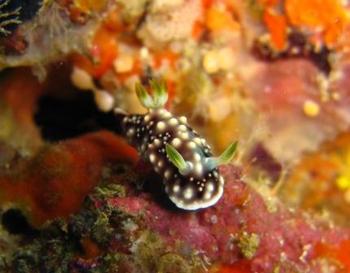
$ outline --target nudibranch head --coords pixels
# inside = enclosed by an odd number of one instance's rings
[[[144,115],[128,115],[123,118],[123,130],[127,137],[130,143],[136,147],[143,158],[151,163],[155,171],[162,177],[166,192],[173,203],[178,207],[187,210],[195,210],[208,207],[213,205],[219,200],[223,193],[224,183],[224,179],[221,175],[217,167],[220,164],[230,161],[234,154],[236,147],[236,143],[232,144],[220,157],[213,158],[210,147],[202,137],[189,126],[185,117],[176,117],[161,106],[166,102],[165,95],[166,91],[163,85],[153,83],[152,88],[156,89],[152,98],[141,85],[137,86],[138,95],[142,103],[150,109],[148,113]]]

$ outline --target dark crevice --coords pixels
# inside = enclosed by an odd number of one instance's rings
[[[19,209],[10,209],[3,213],[1,218],[1,222],[3,226],[9,233],[19,235],[35,235],[39,232],[33,228],[28,222],[26,218]]]
[[[38,109],[34,117],[36,123],[41,130],[42,136],[46,141],[57,141],[75,137],[86,133],[104,129],[110,130],[117,133],[120,133],[120,123],[121,117],[120,115],[116,115],[112,112],[104,113],[98,110],[96,106],[91,92],[77,92],[73,97],[65,98],[46,96],[41,97],[38,103]]]

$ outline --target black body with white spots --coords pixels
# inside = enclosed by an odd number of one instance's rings
[[[144,115],[128,115],[124,117],[122,127],[125,134],[130,143],[137,149],[144,160],[151,163],[155,172],[157,172],[162,178],[165,186],[165,190],[171,200],[177,207],[188,210],[194,210],[207,207],[215,204],[223,194],[224,179],[219,173],[217,166],[208,163],[208,158],[212,158],[212,154],[206,141],[202,138],[188,125],[185,117],[176,118],[164,108],[154,108]],[[181,155],[186,162],[188,167],[186,171],[182,172],[174,165],[166,151],[167,144],[175,148]]]

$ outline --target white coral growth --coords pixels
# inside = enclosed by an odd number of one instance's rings
[[[5,28],[10,25],[20,24],[21,22],[19,19],[19,18],[21,7],[19,7],[12,11],[7,12],[3,12],[3,9],[7,7],[9,5],[10,1],[11,0],[6,0],[1,3],[0,4],[0,34],[7,35],[11,32]]]

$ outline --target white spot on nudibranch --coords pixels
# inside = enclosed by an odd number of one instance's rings
[[[212,195],[211,192],[205,192],[204,197],[203,195],[204,199],[206,199],[207,200],[211,198]]]
[[[197,137],[196,136],[193,140],[196,144],[201,145],[202,143],[201,144],[201,139]]]
[[[212,182],[208,182],[206,186],[206,192],[209,192],[210,193],[214,191],[214,184]]]
[[[185,140],[189,138],[189,136],[188,132],[182,132],[181,134],[180,132],[180,137]]]
[[[149,157],[150,162],[153,163],[156,161],[156,155],[154,154],[150,154]]]
[[[195,149],[196,147],[196,143],[192,141],[188,142],[187,146],[191,149]]]
[[[206,140],[203,138],[200,139],[200,140],[203,145],[207,145]]]
[[[171,170],[167,169],[169,170],[167,170],[164,172],[164,176],[167,180],[168,179],[171,177]]]
[[[191,187],[187,187],[184,192],[183,195],[185,199],[191,199],[193,197],[194,193],[193,189]]]
[[[169,118],[173,115],[169,112],[170,111],[164,110],[164,113],[163,111],[162,116],[164,119]]]
[[[170,119],[169,122],[170,125],[174,126],[178,124],[178,120],[177,119],[173,117],[173,118]]]
[[[201,174],[202,176],[203,170],[203,165],[199,162],[197,162],[194,166],[194,170],[196,174],[200,176]]]
[[[181,140],[178,138],[174,138],[171,143],[174,147],[179,147],[181,143]]]
[[[165,111],[165,109],[158,109],[158,111],[157,111],[159,115],[163,115]]]
[[[183,125],[179,125],[178,128],[179,131],[187,131],[187,127],[186,126],[182,124]]]
[[[166,126],[165,122],[161,121],[160,120],[157,124],[157,130],[162,131],[166,128]]]
[[[187,123],[187,118],[184,116],[180,116],[182,117],[179,117],[180,122],[185,123]]]
[[[162,143],[161,142],[159,139],[155,139],[154,142],[155,145],[158,146]]]
[[[173,187],[173,191],[174,193],[178,193],[180,190],[180,186],[177,184],[176,183]]]
[[[132,127],[131,130],[130,128],[127,132],[127,137],[130,137],[134,135],[135,131]]]

